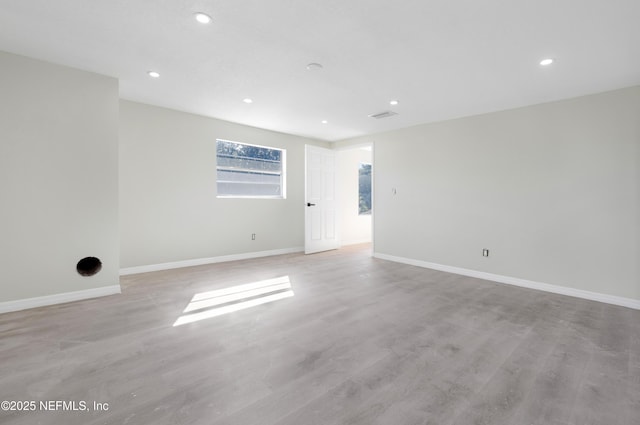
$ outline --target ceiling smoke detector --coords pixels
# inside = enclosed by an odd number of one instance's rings
[[[390,117],[396,115],[397,115],[397,113],[392,111],[386,111],[378,113],[369,115],[368,116],[372,118],[379,119]]]
[[[321,64],[317,63],[310,63],[306,66],[307,70],[313,71],[317,71],[322,69],[323,67]]]

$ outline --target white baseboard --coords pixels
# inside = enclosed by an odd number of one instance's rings
[[[372,242],[371,238],[366,238],[362,239],[358,239],[346,240],[341,241],[341,246],[345,246],[361,244],[370,243]]]
[[[439,264],[401,257],[393,256],[376,252],[373,256],[380,259],[426,268],[487,280],[517,286],[580,298],[611,304],[630,308],[640,310],[640,300],[588,291],[556,285],[532,281],[523,279],[495,274]]]
[[[195,266],[241,260],[294,253],[305,251],[303,247],[290,248],[262,251],[213,257],[187,260],[140,266],[124,268],[120,269],[120,276],[142,273]]]
[[[4,302],[0,303],[0,313],[4,313],[45,306],[70,302],[116,294],[120,294],[121,290],[120,285],[114,285],[102,287],[50,295]]]

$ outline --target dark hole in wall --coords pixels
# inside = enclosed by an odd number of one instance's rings
[[[78,262],[76,268],[78,273],[83,276],[92,276],[96,274],[100,271],[102,267],[102,263],[98,258],[94,257],[85,257]]]

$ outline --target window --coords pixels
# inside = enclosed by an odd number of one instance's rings
[[[359,165],[359,215],[371,214],[371,188],[372,184],[371,169],[372,168],[371,164],[361,163]]]
[[[217,140],[217,197],[284,198],[285,198],[285,162],[286,150],[245,144],[222,140]]]

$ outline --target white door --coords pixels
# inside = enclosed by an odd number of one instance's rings
[[[305,150],[306,178],[305,229],[305,253],[309,254],[339,248],[336,185],[336,156],[334,151],[327,149],[307,145]]]

